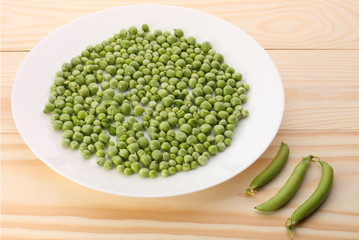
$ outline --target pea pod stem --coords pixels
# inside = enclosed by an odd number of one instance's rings
[[[246,191],[248,194],[254,196],[255,193],[254,189],[248,188],[247,187]]]
[[[276,156],[268,166],[256,177],[253,180],[250,184],[250,188],[247,188],[246,192],[251,195],[254,195],[254,190],[266,184],[267,183],[277,175],[283,168],[288,158],[290,150],[287,144],[283,142],[281,142],[281,146]]]
[[[329,193],[333,182],[334,175],[333,168],[327,163],[323,161],[318,160],[322,167],[322,174],[321,179],[317,187],[310,197],[300,206],[294,211],[290,218],[287,219],[286,224],[286,228],[288,232],[291,239],[295,239],[291,231],[299,222],[306,218],[314,212],[321,204],[325,200]]]
[[[280,208],[286,204],[294,195],[298,189],[305,175],[310,164],[310,162],[314,162],[313,158],[320,158],[310,155],[306,157],[303,157],[301,161],[297,165],[293,171],[291,175],[287,181],[279,191],[277,194],[267,201],[255,207],[257,210],[264,211],[271,211],[276,210]]]

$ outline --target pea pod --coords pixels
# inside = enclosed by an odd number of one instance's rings
[[[254,189],[255,189],[264,185],[272,179],[281,171],[285,164],[288,158],[289,154],[289,148],[287,144],[283,142],[281,142],[281,146],[276,156],[268,166],[256,177],[254,179],[250,184],[250,187],[246,190],[248,194],[253,195],[254,195]]]
[[[306,173],[311,161],[313,162],[312,158],[317,158],[317,157],[310,155],[308,156],[303,158],[297,165],[292,173],[290,177],[284,185],[279,191],[276,195],[267,201],[255,207],[257,210],[264,211],[272,211],[280,208],[286,204],[294,195],[299,187]]]
[[[291,229],[297,225],[301,221],[307,217],[315,211],[321,204],[325,200],[328,195],[332,185],[334,176],[333,169],[329,164],[323,161],[318,160],[322,167],[322,176],[320,181],[317,187],[311,196],[300,206],[294,211],[290,218],[287,219],[286,223],[286,227],[291,239],[294,239]]]

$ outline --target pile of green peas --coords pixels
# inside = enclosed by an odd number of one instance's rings
[[[62,70],[56,73],[54,82],[50,87],[51,93],[43,109],[44,113],[51,113],[51,119],[54,129],[62,131],[62,145],[71,149],[80,149],[85,160],[96,154],[97,164],[108,170],[115,168],[126,176],[137,172],[141,177],[166,177],[180,171],[188,171],[206,164],[210,156],[223,151],[230,145],[234,129],[239,120],[248,116],[248,110],[241,105],[246,102],[249,85],[242,82],[242,75],[224,62],[223,55],[215,52],[210,42],[197,43],[194,37],[185,37],[182,29],[174,29],[174,32],[156,30],[151,34],[148,24],[143,24],[141,30],[134,26],[122,30],[100,44],[89,46],[77,56],[62,65]]]

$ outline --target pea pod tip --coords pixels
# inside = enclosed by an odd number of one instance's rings
[[[253,207],[257,210],[262,211],[267,211],[263,209],[260,207],[260,205]]]
[[[294,240],[294,236],[291,230],[292,230],[293,225],[294,226],[291,220],[291,218],[288,218],[286,222],[286,228],[289,235],[292,240]]]

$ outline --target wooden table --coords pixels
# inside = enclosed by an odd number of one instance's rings
[[[121,5],[148,3],[147,1],[124,1],[106,0],[84,1],[63,0],[51,1],[29,0],[2,0],[1,89],[1,236],[3,240],[18,239],[164,239],[168,240],[187,239],[209,240],[220,239],[289,239],[284,226],[285,220],[312,192],[320,180],[321,171],[318,164],[313,164],[311,171],[306,177],[299,191],[286,207],[274,213],[263,214],[254,210],[253,206],[266,200],[279,190],[302,155],[316,154],[335,168],[335,181],[329,198],[311,218],[301,224],[295,232],[296,239],[359,239],[359,31],[359,2],[355,0],[310,0],[252,1],[246,0],[224,1],[216,0],[194,1],[188,0],[178,1],[176,5],[197,9],[220,17],[236,25],[254,37],[268,52],[279,69],[285,88],[286,101],[284,118],[278,134],[266,152],[247,170],[226,182],[207,190],[182,196],[154,199],[144,199],[116,196],[92,190],[72,182],[53,171],[37,158],[24,143],[15,126],[11,112],[11,91],[16,72],[24,58],[40,39],[56,28],[78,17],[100,10]],[[288,163],[281,174],[254,197],[246,196],[245,190],[249,183],[274,157],[282,140],[288,143],[292,152]],[[174,5],[174,1],[164,0],[151,3]]]

